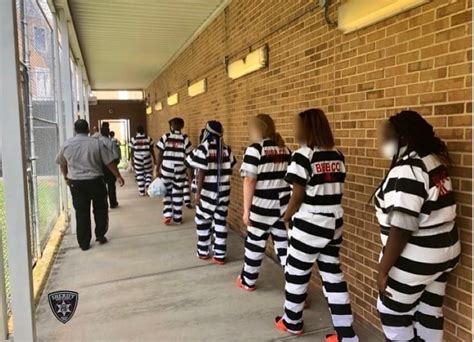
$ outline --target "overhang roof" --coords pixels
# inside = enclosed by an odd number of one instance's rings
[[[69,6],[73,16],[74,24],[80,43],[92,89],[143,89],[153,80],[167,63],[217,14],[230,1],[222,0],[69,0]]]

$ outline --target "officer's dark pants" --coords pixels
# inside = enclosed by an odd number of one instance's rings
[[[91,202],[92,202],[95,225],[95,234],[96,238],[104,237],[108,229],[108,215],[107,192],[106,186],[103,177],[87,180],[72,180],[70,188],[76,215],[77,231],[77,239],[80,247],[84,249],[90,247],[91,233],[91,221],[90,212]]]
[[[107,187],[107,191],[109,200],[109,204],[112,208],[117,206],[118,204],[117,200],[116,187],[116,178],[114,174],[110,171],[107,166],[103,166],[103,168],[104,176]]]

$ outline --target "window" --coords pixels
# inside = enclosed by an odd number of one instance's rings
[[[44,28],[40,27],[34,27],[34,46],[37,51],[42,52],[46,52],[46,31]]]
[[[52,95],[52,91],[50,73],[48,69],[35,69],[33,72],[33,81],[34,83],[32,89],[33,100],[51,100],[53,96]]]

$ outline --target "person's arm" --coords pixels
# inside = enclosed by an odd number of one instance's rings
[[[195,199],[196,199],[196,204],[198,205],[200,202],[201,195],[201,191],[203,187],[205,175],[205,172],[207,171],[200,169],[197,170],[196,181],[196,187],[197,187]]]
[[[113,173],[116,178],[118,182],[121,187],[125,184],[124,180],[121,175],[115,162],[116,161],[113,161],[108,164],[107,165],[108,169]]]
[[[381,295],[391,296],[391,294],[386,291],[387,284],[389,271],[390,271],[397,261],[405,248],[412,234],[412,231],[392,226],[390,229],[388,238],[383,254],[382,258],[379,264],[378,271],[377,284]]]
[[[292,217],[296,213],[303,202],[305,194],[305,186],[299,184],[295,182],[293,185],[292,193],[289,202],[287,210],[284,216],[283,215],[283,219],[286,225],[290,222]]]
[[[158,177],[161,177],[161,167],[163,160],[163,153],[159,148],[158,153],[156,160],[156,172]]]
[[[246,226],[250,226],[250,211],[252,203],[252,201],[255,191],[257,180],[257,179],[252,177],[246,176],[248,177],[244,177],[243,186],[243,221]]]
[[[70,186],[70,181],[67,176],[68,174],[68,169],[67,164],[61,164],[60,167],[61,172],[63,175],[65,181],[68,186]]]
[[[154,166],[155,164],[156,166],[157,162],[156,156],[152,145],[150,148],[150,152],[153,162]]]

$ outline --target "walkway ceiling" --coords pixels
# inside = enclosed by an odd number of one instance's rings
[[[69,0],[69,5],[89,76],[92,89],[143,89],[154,79],[167,63],[212,17],[224,7],[227,0],[74,0]]]

